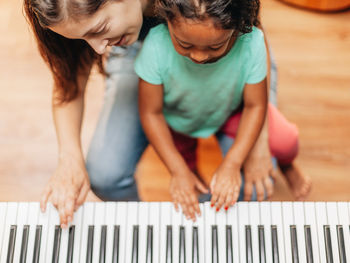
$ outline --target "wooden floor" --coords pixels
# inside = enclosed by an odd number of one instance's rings
[[[279,108],[289,119],[298,125],[300,132],[300,153],[297,164],[313,178],[313,188],[309,200],[350,200],[350,12],[330,14],[318,13],[297,9],[274,0],[262,0],[262,21],[278,64],[279,72]],[[57,162],[57,148],[51,113],[50,98],[52,83],[50,74],[37,52],[35,44],[22,14],[21,0],[0,0],[0,185],[0,201],[37,201],[44,186],[53,172]],[[146,200],[169,200],[168,188],[169,176],[152,149],[148,149],[142,159],[137,172],[138,184],[142,198]],[[103,80],[96,72],[91,78],[88,90],[86,111],[82,139],[85,153],[88,146],[101,105],[103,94]],[[208,179],[221,159],[215,139],[211,138],[200,142],[200,170]],[[293,200],[281,176],[277,181],[273,200]],[[96,200],[91,193],[87,199]]]

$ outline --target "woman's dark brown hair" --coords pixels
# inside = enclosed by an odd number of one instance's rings
[[[57,24],[62,21],[68,16],[77,19],[82,16],[86,15],[90,15],[94,13],[104,4],[109,0],[86,0],[82,1],[76,0],[24,0],[24,8],[27,19],[31,26],[37,41],[38,47],[41,55],[50,68],[54,79],[55,85],[59,95],[59,102],[68,102],[77,97],[79,90],[77,80],[79,72],[96,61],[102,73],[103,72],[102,61],[102,57],[94,52],[94,51],[84,40],[68,39],[48,29],[48,27]],[[63,1],[65,5],[63,8]]]

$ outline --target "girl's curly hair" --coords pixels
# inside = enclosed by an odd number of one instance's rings
[[[198,20],[203,20],[207,18],[211,18],[217,26],[226,29],[233,29],[242,33],[248,33],[252,31],[252,26],[258,26],[260,23],[258,19],[258,16],[260,4],[259,0],[156,0],[155,7],[156,13],[163,19],[172,22],[179,16],[189,19]]]

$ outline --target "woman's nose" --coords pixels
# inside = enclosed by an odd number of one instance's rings
[[[92,40],[87,40],[88,43],[95,51],[97,53],[100,55],[104,54],[108,45],[108,40],[106,39],[101,40],[99,39],[90,39]]]

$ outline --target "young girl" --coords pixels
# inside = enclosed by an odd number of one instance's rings
[[[197,190],[207,194],[207,189],[196,175],[193,154],[195,147],[195,138],[216,135],[226,156],[214,174],[210,184],[211,198],[211,205],[216,207],[217,211],[223,206],[227,209],[235,203],[239,196],[241,185],[241,171],[243,163],[254,144],[264,123],[267,106],[266,67],[266,54],[263,33],[257,28],[259,1],[205,0],[156,0],[156,11],[166,21],[166,25],[160,25],[151,30],[135,63],[135,71],[140,76],[139,91],[139,109],[143,128],[149,140],[169,170],[172,176],[170,191],[176,208],[180,204],[186,216],[193,219],[200,213],[197,198]],[[289,137],[291,147],[280,151],[280,157],[295,156],[297,148],[297,136],[293,126],[280,124],[272,130],[270,124],[270,137],[274,137],[277,130],[284,129],[293,135]],[[269,115],[278,120],[281,116],[270,106]],[[240,111],[240,106],[243,107],[238,128],[235,113]],[[225,143],[227,137],[236,137],[232,146]],[[226,153],[225,148],[229,148]]]

